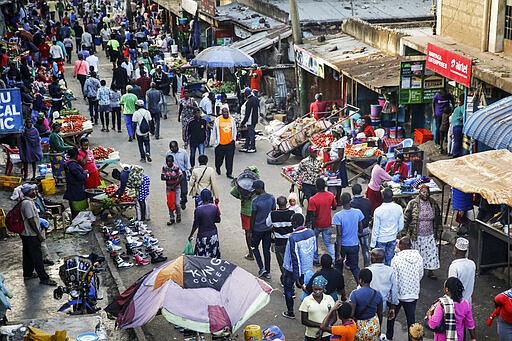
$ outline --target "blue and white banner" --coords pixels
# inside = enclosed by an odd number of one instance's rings
[[[18,133],[22,131],[24,127],[23,117],[22,112],[22,104],[20,92],[19,88],[12,88],[10,89],[0,89],[0,134]]]

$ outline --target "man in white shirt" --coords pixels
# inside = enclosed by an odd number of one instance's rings
[[[152,120],[150,112],[144,108],[144,100],[137,100],[135,105],[137,110],[133,114],[132,121],[135,126],[135,132],[138,144],[140,155],[141,157],[140,162],[152,161],[150,154],[150,136],[149,138],[150,130],[149,125],[151,120]]]
[[[97,56],[95,56],[94,51],[90,51],[90,55],[86,58],[87,63],[88,62],[90,70],[92,70],[93,69],[90,67],[94,67],[94,70],[98,76],[99,79],[99,60]]]
[[[92,36],[89,32],[85,31],[82,35],[81,40],[82,45],[88,50],[91,51],[93,50],[92,46],[93,44],[93,40]]]
[[[389,266],[384,264],[385,252],[382,248],[376,248],[371,251],[370,257],[371,261],[371,265],[367,267],[372,273],[372,280],[370,284],[370,287],[380,292],[383,298],[383,312],[385,311],[388,303],[390,303],[389,310],[394,312],[394,306],[398,306],[398,285],[395,271]]]
[[[469,245],[469,241],[466,239],[461,237],[456,240],[453,252],[455,258],[452,262],[449,267],[448,273],[448,277],[455,277],[460,280],[464,287],[463,295],[462,295],[464,299],[471,303],[474,286],[476,271],[476,267],[475,262],[467,258],[467,253]]]
[[[401,232],[404,226],[404,218],[403,211],[401,206],[393,202],[393,193],[391,189],[387,188],[382,192],[383,200],[383,204],[376,209],[374,213],[373,227],[370,247],[375,249],[375,247],[384,249],[386,254],[385,257],[384,264],[390,265],[395,251],[397,234]]]
[[[63,51],[61,47],[57,45],[57,41],[53,41],[53,45],[50,47],[49,52],[50,57],[57,62],[62,61],[64,61],[65,56]]]
[[[125,69],[127,74],[127,76],[129,80],[132,79],[133,73],[133,64],[125,59],[123,59],[123,61],[121,65],[121,67]]]

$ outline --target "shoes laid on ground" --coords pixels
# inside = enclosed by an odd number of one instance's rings
[[[133,265],[133,263],[125,261],[120,255],[118,255],[114,258],[114,262],[116,263],[117,268],[121,268],[132,267]]]
[[[289,319],[295,319],[295,314],[292,312],[291,312],[286,311],[282,313],[282,316]]]
[[[256,151],[256,149],[249,149],[245,152],[250,153],[255,153]]]
[[[146,247],[146,251],[149,253],[154,252],[162,252],[163,250],[164,249],[155,245],[151,245],[148,247]]]
[[[148,162],[152,162],[152,159],[149,153],[146,153],[146,158]]]
[[[163,256],[160,254],[153,252],[151,254],[150,252],[151,258],[151,263],[156,263],[163,262],[167,260],[167,257]]]
[[[38,278],[38,275],[36,273],[32,273],[30,276],[26,276],[25,275],[24,280],[28,280],[36,278]]]
[[[111,252],[114,251],[118,251],[122,249],[123,248],[119,246],[112,243],[112,241],[107,241],[106,244],[107,251]]]
[[[51,286],[57,286],[57,282],[49,278],[48,279],[42,280],[41,279],[40,284]]]
[[[151,263],[151,261],[143,258],[138,254],[137,253],[134,257],[136,261],[136,265],[138,266],[142,266],[147,265]]]
[[[55,264],[54,262],[48,259],[46,259],[42,262],[46,265],[50,265],[50,266]]]
[[[260,278],[264,277],[266,273],[267,273],[265,269],[260,269],[258,272],[258,277]]]
[[[143,238],[143,242],[145,243],[148,242],[152,245],[158,244],[158,239],[148,236],[144,236]]]

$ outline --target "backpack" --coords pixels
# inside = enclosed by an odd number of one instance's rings
[[[7,229],[11,232],[19,234],[24,231],[24,223],[21,211],[22,207],[22,203],[27,199],[24,199],[16,204],[11,210],[7,213],[5,222]]]
[[[144,116],[141,121],[139,126],[139,130],[142,134],[146,134],[150,132],[150,127],[148,122]]]

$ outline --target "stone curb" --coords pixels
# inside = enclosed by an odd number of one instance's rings
[[[120,293],[125,292],[126,288],[123,282],[115,265],[109,255],[104,245],[103,239],[100,233],[97,232],[94,225],[92,233],[93,233],[95,237],[99,247],[105,256],[105,262],[107,265],[110,273]],[[144,333],[141,327],[132,328],[136,336],[139,341],[147,341]]]

